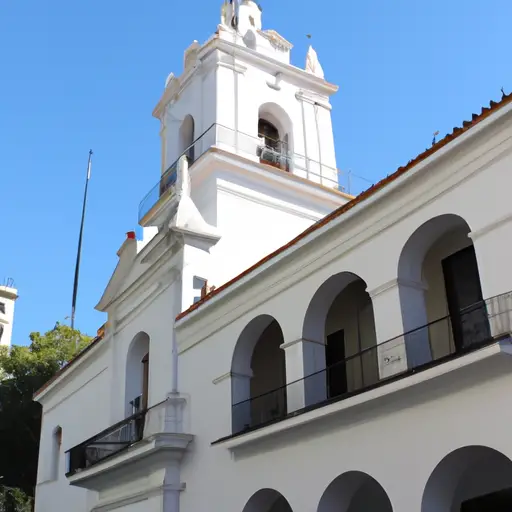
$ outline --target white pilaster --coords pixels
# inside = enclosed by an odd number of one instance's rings
[[[326,363],[325,356],[325,345],[319,342],[302,339],[298,339],[290,342],[284,343],[281,347],[285,352],[286,373],[287,387],[286,391],[287,395],[287,412],[289,413],[322,401],[327,398],[327,393],[325,367]]]
[[[395,375],[413,367],[429,362],[431,358],[427,317],[424,296],[424,284],[395,279],[369,291],[373,306],[377,341],[379,347],[378,354],[380,378],[385,378]]]

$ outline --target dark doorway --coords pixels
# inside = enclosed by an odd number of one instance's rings
[[[345,357],[345,337],[344,330],[342,329],[327,336],[326,347],[327,387],[328,385],[328,397],[330,398],[339,396],[347,392],[347,371]]]
[[[483,300],[475,251],[473,246],[469,246],[444,259],[442,263],[449,312],[451,320],[456,352],[461,351],[486,341],[490,338],[490,331],[486,309]]]
[[[512,489],[507,489],[496,492],[465,501],[461,505],[460,512],[508,512],[512,511]]]

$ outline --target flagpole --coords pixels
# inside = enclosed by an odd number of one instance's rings
[[[84,192],[82,212],[80,228],[76,262],[74,279],[72,303],[71,320],[71,328],[74,329],[74,325],[76,305],[77,293],[78,289],[79,273],[83,232],[86,208],[87,196],[91,170],[91,162],[93,153],[91,149],[89,152],[87,170]]]

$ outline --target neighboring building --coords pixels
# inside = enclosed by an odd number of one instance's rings
[[[182,76],[170,76],[154,114],[161,121],[162,177],[140,205],[141,242],[130,232],[118,252],[119,263],[96,308],[109,316],[94,342],[35,395],[44,408],[35,512],[143,511],[166,512],[446,512],[503,511],[512,509],[512,448],[510,426],[512,276],[508,244],[512,237],[512,96],[506,96],[384,180],[353,199],[339,190],[329,99],[337,88],[325,81],[315,53],[310,49],[306,71],[289,65],[290,44],[275,32],[261,30],[261,11],[252,0],[242,0],[233,28],[232,4],[226,4],[217,33],[202,46],[195,42],[186,50]]]
[[[15,301],[18,297],[17,290],[12,286],[13,282],[9,279],[6,285],[0,285],[0,346],[6,346],[10,347],[12,342],[12,337],[14,318]]]

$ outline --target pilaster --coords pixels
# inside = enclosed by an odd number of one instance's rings
[[[326,363],[325,356],[325,345],[319,342],[303,339],[298,339],[290,342],[284,343],[281,347],[285,352],[286,375],[287,387],[286,391],[287,401],[287,409],[288,413],[301,409],[309,405],[317,403],[325,399],[327,395],[325,367]]]

